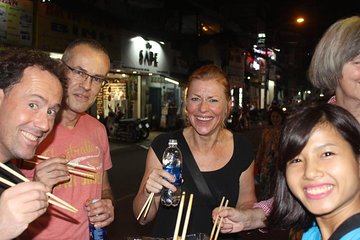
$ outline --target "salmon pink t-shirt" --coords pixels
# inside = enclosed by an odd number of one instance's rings
[[[72,162],[84,165],[96,167],[95,180],[70,174],[70,181],[57,185],[53,190],[53,194],[59,197],[72,205],[78,209],[78,213],[73,213],[50,204],[46,213],[30,224],[28,228],[20,237],[20,239],[26,239],[49,240],[47,239],[66,240],[89,240],[89,223],[87,213],[84,207],[85,202],[90,198],[101,198],[103,173],[112,167],[108,140],[105,127],[96,119],[87,114],[82,114],[75,127],[71,129],[65,127],[61,124],[56,125],[51,133],[38,148],[37,154],[52,157],[64,156]],[[21,169],[25,176],[32,179],[34,172],[33,165],[31,169]]]

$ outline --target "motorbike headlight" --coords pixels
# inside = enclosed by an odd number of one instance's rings
[[[142,128],[142,124],[138,124],[138,128],[141,129]]]

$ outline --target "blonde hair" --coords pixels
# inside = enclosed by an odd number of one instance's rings
[[[215,65],[209,64],[210,65],[206,65],[202,66],[194,71],[190,76],[188,80],[188,88],[193,80],[214,80],[221,84],[224,88],[224,92],[227,100],[230,100],[231,97],[230,92],[230,84],[227,76],[223,70]]]

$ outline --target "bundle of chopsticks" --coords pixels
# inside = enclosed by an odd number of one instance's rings
[[[177,219],[174,232],[173,239],[173,240],[177,240],[179,236],[178,235],[181,221],[182,215],[185,199],[185,192],[182,193],[182,194],[178,212]],[[183,226],[182,231],[181,240],[185,240],[186,236],[187,229],[189,221],[192,205],[193,198],[193,194],[190,194],[189,200],[188,202],[187,209]]]
[[[219,220],[219,215],[217,215],[215,219],[213,227],[210,235],[209,240],[217,240],[220,230],[221,224],[223,220],[223,216],[222,218],[221,216]],[[222,208],[226,208],[228,205],[228,204],[229,201],[227,199],[224,205],[225,197],[222,197],[222,199],[218,210],[218,214],[222,209]],[[214,235],[215,233],[215,237]]]
[[[67,163],[69,173],[83,177],[93,179],[95,179],[94,173],[86,173],[82,171],[76,170],[77,169],[81,169],[85,171],[96,172],[96,168],[92,166],[88,166],[70,162]],[[49,157],[40,155],[35,155],[36,158],[41,160],[45,160],[49,159]],[[24,160],[24,161],[32,163],[37,164],[37,162],[32,160]]]
[[[47,195],[50,199],[48,201],[49,203],[69,211],[74,213],[78,211],[78,209],[77,209],[65,201],[54,195],[48,192]],[[7,166],[3,163],[0,162],[0,167],[2,168],[9,173],[25,182],[28,182],[31,181],[24,176]],[[15,186],[16,184],[1,177],[0,178],[0,182],[1,182],[10,187]]]
[[[181,222],[185,199],[185,192],[183,192],[181,198],[179,206],[178,214],[173,237],[173,240],[176,240],[180,237],[178,236]],[[193,199],[193,194],[190,194],[185,217],[184,224],[182,230],[181,240],[185,240],[188,224],[189,222],[192,205]],[[137,218],[138,221],[144,212],[143,218],[144,217],[145,218],[149,209],[154,196],[154,193],[150,193],[139,214]]]
[[[154,195],[154,194],[155,193],[151,192],[143,206],[137,218],[138,221],[143,213],[144,212],[144,213],[143,217],[146,218],[148,212],[152,202]],[[143,211],[145,210],[145,212]]]

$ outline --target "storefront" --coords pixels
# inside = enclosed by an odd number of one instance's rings
[[[181,112],[181,95],[182,89],[178,86],[178,82],[161,75],[132,73],[110,72],[108,75],[108,82],[102,89],[97,98],[97,115],[106,117],[111,112],[118,114],[120,118],[142,118],[147,117],[154,128],[173,128],[176,124],[177,117]]]
[[[132,33],[124,32],[121,42],[121,61],[112,60],[112,66],[108,76],[108,82],[99,94],[97,101],[97,115],[106,117],[111,112],[118,114],[123,118],[142,118],[147,117],[150,121],[153,128],[171,128],[175,127],[178,115],[181,114],[182,98],[182,90],[179,84],[179,80],[170,77],[170,67],[172,59],[172,52],[170,46],[164,43],[147,39]]]

